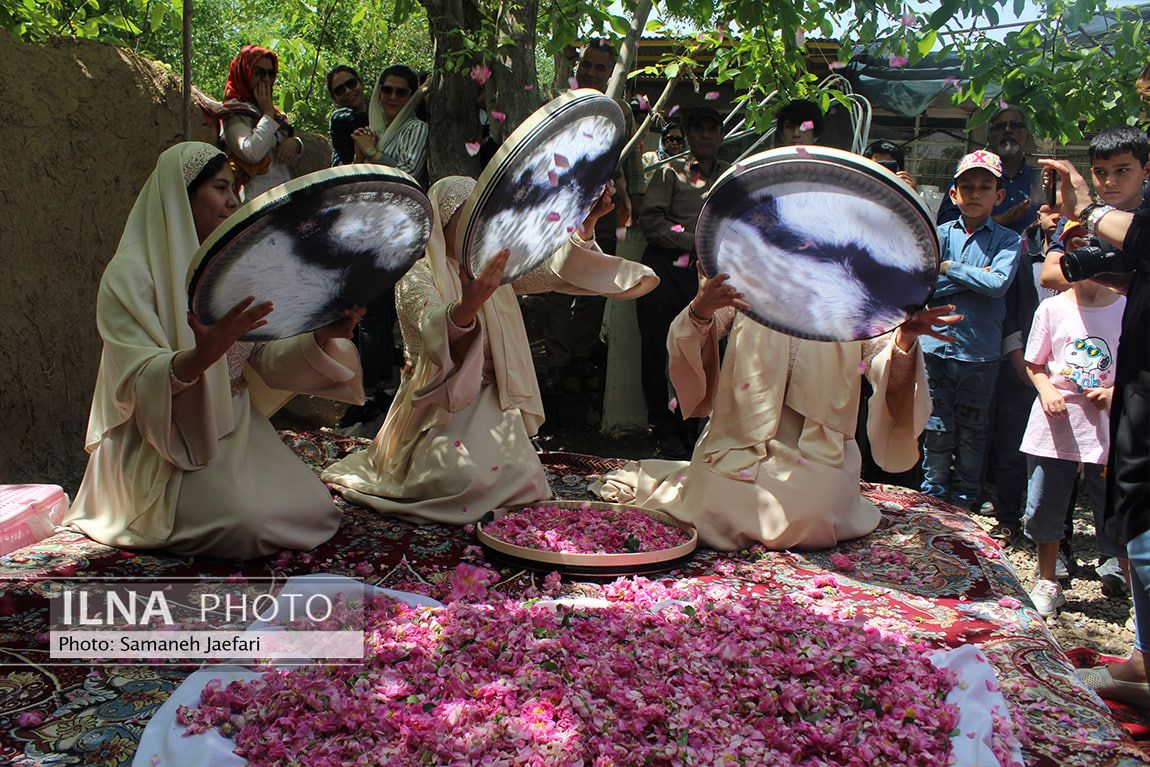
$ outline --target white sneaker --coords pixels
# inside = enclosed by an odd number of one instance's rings
[[[1060,584],[1056,581],[1039,579],[1031,593],[1030,597],[1040,615],[1044,618],[1048,618],[1056,616],[1058,609],[1067,603]]]

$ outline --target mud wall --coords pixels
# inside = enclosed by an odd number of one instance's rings
[[[86,462],[83,441],[101,348],[95,325],[95,298],[102,271],[114,252],[136,194],[153,169],[159,153],[182,139],[182,80],[159,65],[118,48],[90,41],[63,39],[40,45],[26,44],[0,30],[0,158],[0,402],[0,483],[49,482],[75,490]],[[327,166],[331,151],[326,136],[303,134],[306,152],[297,163],[297,173]],[[193,121],[192,139],[213,141],[213,129],[198,111]]]

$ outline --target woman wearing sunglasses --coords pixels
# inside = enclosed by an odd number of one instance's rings
[[[355,130],[355,162],[372,162],[397,168],[410,174],[427,188],[426,162],[428,125],[416,116],[415,111],[427,90],[419,86],[418,78],[412,69],[403,65],[396,65],[383,70],[373,90],[368,107],[369,127]]]
[[[278,61],[275,53],[264,47],[246,45],[231,62],[225,87],[225,100],[221,109],[213,110],[215,117],[221,121],[221,136],[244,200],[248,200],[292,178],[290,164],[302,153],[303,143],[294,133],[285,116],[276,109],[273,99],[273,85],[278,72]]]
[[[333,147],[332,166],[349,164],[355,161],[355,143],[352,134],[358,129],[368,126],[367,104],[361,79],[354,68],[344,65],[340,65],[333,68],[327,75],[327,86],[331,97],[337,108],[330,117],[330,134]]]

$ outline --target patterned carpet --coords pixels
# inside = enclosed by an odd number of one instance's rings
[[[830,551],[807,553],[748,550],[731,556],[701,549],[690,563],[668,577],[702,578],[772,598],[785,594],[823,610],[846,609],[862,612],[872,624],[889,627],[944,649],[975,642],[992,662],[1001,687],[1021,728],[1027,765],[1129,765],[1150,763],[1105,707],[1081,686],[1070,660],[1054,642],[995,544],[964,513],[902,487],[867,485],[863,490],[884,511],[881,526],[872,535]],[[48,595],[54,578],[93,576],[176,578],[281,577],[316,572],[343,574],[381,586],[447,598],[447,580],[474,539],[462,529],[435,525],[419,526],[383,518],[339,500],[346,512],[338,535],[318,549],[243,563],[131,553],[96,544],[78,534],[62,533],[0,559],[0,765],[130,765],[146,722],[192,668],[50,662],[47,649]],[[559,499],[587,499],[588,484],[623,461],[562,453],[542,455],[554,493]],[[316,471],[366,444],[365,440],[338,438],[323,432],[282,432],[285,442]],[[496,591],[514,597],[539,580],[540,574],[503,568]],[[598,583],[570,581],[563,586],[569,594],[595,595]],[[810,589],[815,575],[834,573],[836,588]],[[1132,727],[1148,732],[1137,712],[1127,712]],[[1075,662],[1088,666],[1098,659],[1079,654]]]

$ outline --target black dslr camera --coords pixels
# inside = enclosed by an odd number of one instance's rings
[[[1077,282],[1103,274],[1115,274],[1133,271],[1137,266],[1137,258],[1113,247],[1095,238],[1091,238],[1090,243],[1081,248],[1065,253],[1060,260],[1061,271],[1069,282]]]

